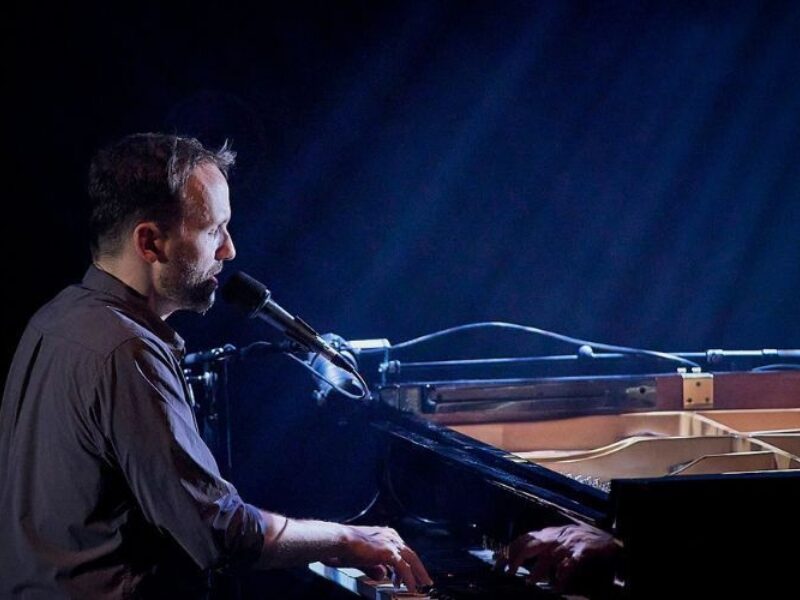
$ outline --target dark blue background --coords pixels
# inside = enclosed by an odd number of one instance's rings
[[[348,338],[383,337],[396,341],[468,321],[499,319],[529,324],[599,341],[667,350],[797,347],[800,342],[800,2],[363,2],[280,3],[262,8],[182,2],[167,8],[136,3],[14,8],[6,20],[6,118],[6,273],[3,360],[4,368],[29,315],[64,285],[80,278],[88,262],[84,204],[87,161],[98,146],[130,132],[156,130],[194,135],[214,146],[230,138],[240,157],[231,182],[238,259],[228,268],[245,270],[269,285],[278,301],[324,331],[335,331]],[[297,485],[295,473],[316,460],[326,464],[347,451],[331,446],[320,456],[308,444],[329,442],[320,413],[313,413],[300,370],[279,357],[257,369],[234,369],[238,482],[253,500],[282,508],[276,489]],[[272,336],[263,325],[241,320],[229,307],[217,306],[208,316],[180,315],[171,320],[193,350]],[[437,350],[439,358],[563,350],[515,335],[470,335]]]

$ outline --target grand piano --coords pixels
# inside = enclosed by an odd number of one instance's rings
[[[380,483],[375,502],[355,522],[393,524],[422,557],[436,583],[428,598],[561,598],[547,584],[525,585],[523,577],[512,577],[492,571],[492,556],[523,532],[548,526],[580,522],[608,530],[624,545],[611,587],[586,593],[591,598],[771,598],[798,597],[800,586],[800,370],[784,361],[776,371],[764,363],[742,371],[718,366],[653,372],[515,378],[438,378],[418,369],[408,372],[389,361],[381,364],[382,380],[374,385],[363,421],[379,436]],[[394,598],[408,595],[387,582],[372,582],[354,569],[337,570],[315,563],[314,572],[367,598]]]
[[[329,414],[351,422],[350,430],[376,441],[369,445],[377,475],[373,500],[349,520],[354,523],[392,525],[417,550],[436,584],[424,597],[452,600],[471,598],[563,598],[545,583],[527,585],[523,577],[497,573],[492,567],[493,556],[523,532],[554,525],[583,522],[610,532],[623,544],[622,559],[614,567],[614,585],[585,593],[587,598],[797,598],[800,572],[800,361],[764,357],[727,364],[708,353],[702,370],[626,363],[613,370],[582,364],[579,375],[569,374],[574,368],[532,376],[500,376],[469,370],[476,377],[466,377],[450,363],[406,363],[390,360],[387,352],[376,369],[381,376],[371,384],[368,402],[355,402],[332,393],[328,385],[318,390],[317,399]],[[384,600],[411,596],[388,582],[372,581],[356,569],[336,569],[317,563],[309,566],[314,573],[360,596]]]

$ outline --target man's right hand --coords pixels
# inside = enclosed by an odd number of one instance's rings
[[[323,562],[331,566],[342,567],[355,567],[363,570],[374,579],[385,579],[390,570],[393,574],[394,585],[398,586],[403,582],[409,591],[415,592],[422,588],[431,586],[433,582],[416,553],[409,547],[395,530],[387,527],[349,526],[344,525],[344,537],[337,555]]]
[[[424,587],[432,585],[431,579],[416,553],[409,547],[395,530],[387,527],[355,526],[322,521],[292,519],[279,515],[262,511],[267,528],[263,551],[256,568],[290,567],[317,561],[336,567],[353,567],[361,569],[370,577],[377,580],[385,579],[390,572],[396,585],[405,584],[409,591],[415,592]]]

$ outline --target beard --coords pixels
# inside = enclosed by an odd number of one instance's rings
[[[184,256],[176,256],[170,266],[161,273],[159,279],[162,290],[162,294],[180,309],[193,311],[203,314],[209,310],[215,301],[215,291],[218,284],[210,278],[220,271],[218,264],[206,272],[201,271]]]

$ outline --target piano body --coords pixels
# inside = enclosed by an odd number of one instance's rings
[[[376,385],[366,421],[381,440],[381,483],[377,501],[360,518],[365,523],[392,523],[418,552],[436,580],[435,598],[560,598],[544,586],[528,587],[520,580],[497,574],[480,560],[528,530],[580,521],[612,532],[625,546],[616,574],[617,585],[594,597],[649,598],[727,598],[796,597],[800,584],[800,371],[681,373],[521,379],[411,381]],[[387,584],[380,588],[352,571],[338,571],[316,564],[311,569],[369,598],[403,597]]]

